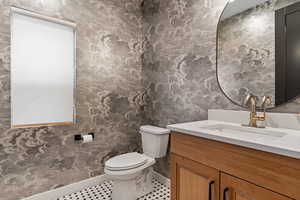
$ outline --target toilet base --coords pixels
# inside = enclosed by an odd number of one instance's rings
[[[153,191],[153,186],[152,182],[153,174],[153,167],[149,167],[135,174],[118,176],[109,176],[112,178],[113,182],[112,196],[112,200],[135,200]]]

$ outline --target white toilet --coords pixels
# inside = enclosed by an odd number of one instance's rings
[[[134,152],[116,156],[106,161],[104,170],[107,175],[113,180],[112,200],[134,200],[149,193],[153,190],[152,179],[153,169],[152,167],[155,163],[155,158],[160,158],[165,156],[167,151],[170,130],[166,129],[147,125],[140,128],[140,132],[142,136],[142,140],[143,150],[144,154]]]

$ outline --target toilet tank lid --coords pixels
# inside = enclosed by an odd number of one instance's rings
[[[153,134],[169,134],[170,132],[170,130],[169,129],[157,127],[149,125],[143,125],[145,126],[141,126],[140,129],[141,132]]]

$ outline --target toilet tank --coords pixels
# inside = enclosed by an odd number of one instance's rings
[[[140,131],[142,138],[142,142],[143,150],[144,154],[145,154],[153,158],[160,158],[165,156],[167,152],[170,130],[163,128],[147,125],[145,126],[141,126]]]

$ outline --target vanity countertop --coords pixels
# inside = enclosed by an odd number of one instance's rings
[[[208,120],[203,121],[199,121],[186,123],[168,125],[167,128],[175,132],[181,133],[214,140],[226,143],[237,145],[254,149],[273,153],[290,157],[300,159],[300,131],[290,129],[276,128],[257,128],[243,127],[239,124],[218,121]]]

